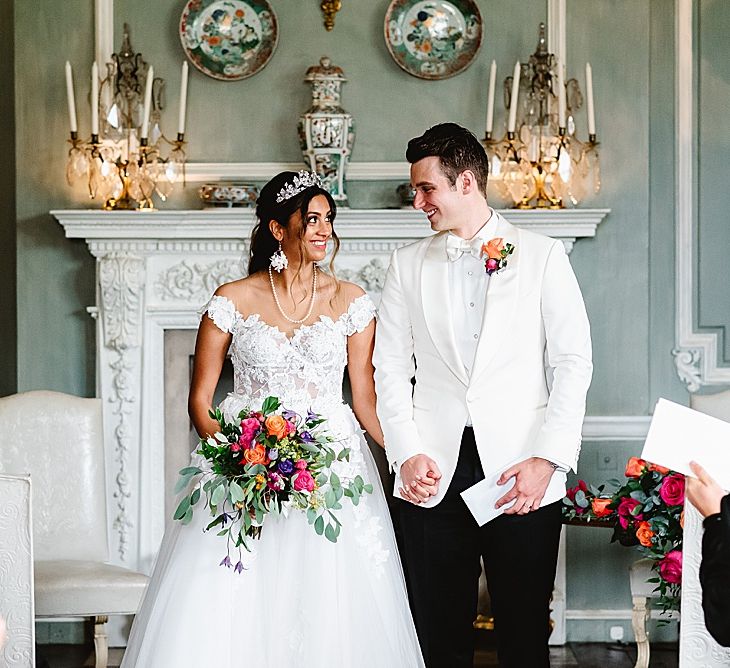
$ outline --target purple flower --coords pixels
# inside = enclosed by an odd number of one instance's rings
[[[276,448],[272,448],[268,450],[268,456],[271,461],[276,460],[278,457],[278,449]]]
[[[286,459],[279,462],[278,467],[279,472],[285,475],[289,475],[293,472],[294,468],[293,462],[289,459]]]
[[[243,569],[243,565],[241,561],[239,560],[235,566],[234,570],[235,572],[240,574],[241,573]]]
[[[288,409],[283,409],[281,415],[287,420],[291,422],[296,422],[299,417],[297,413]]]
[[[276,491],[283,490],[285,485],[282,476],[278,473],[272,471],[268,473],[268,478],[267,487]]]
[[[219,565],[221,566],[225,566],[229,568],[233,566],[232,565],[230,558],[227,554],[226,557],[221,561]]]
[[[306,421],[307,419],[307,422],[319,420],[320,416],[316,413],[315,413],[310,409],[308,409],[307,416]]]
[[[302,431],[300,434],[300,438],[302,442],[307,443],[313,443],[316,441],[315,440],[311,433],[307,431]]]

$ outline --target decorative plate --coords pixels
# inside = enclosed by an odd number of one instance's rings
[[[471,64],[481,45],[483,30],[482,19],[475,0],[392,0],[386,12],[384,29],[386,44],[391,55],[398,65],[408,73],[419,78],[434,80],[444,79],[460,73]]]
[[[278,30],[276,16],[268,0],[189,0],[184,7],[180,21],[180,39],[187,56],[195,67],[207,75],[220,80],[239,80],[252,76],[264,67],[270,59],[278,41]]]

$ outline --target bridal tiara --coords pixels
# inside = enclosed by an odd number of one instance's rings
[[[301,170],[295,175],[291,184],[287,182],[277,195],[276,202],[280,203],[287,200],[312,186],[322,187],[322,184],[318,176],[312,172]]]

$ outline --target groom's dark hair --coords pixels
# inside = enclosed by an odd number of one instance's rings
[[[468,169],[475,174],[477,185],[481,193],[486,197],[489,168],[489,161],[485,150],[474,134],[467,129],[454,123],[442,123],[429,128],[424,134],[409,141],[406,152],[406,160],[412,164],[427,157],[439,157],[441,168],[453,188],[459,174]]]

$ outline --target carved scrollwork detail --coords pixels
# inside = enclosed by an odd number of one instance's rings
[[[142,258],[122,253],[110,253],[101,259],[99,265],[99,278],[101,303],[103,310],[103,319],[104,345],[117,350],[139,346],[139,326],[141,318],[141,298],[144,264]]]
[[[378,258],[374,258],[357,271],[346,269],[339,272],[341,277],[345,280],[351,281],[359,285],[369,292],[381,292],[383,288],[387,271],[382,261]]]
[[[114,478],[115,486],[112,496],[116,503],[112,525],[118,536],[118,554],[122,561],[126,560],[130,532],[133,527],[128,511],[128,500],[131,496],[131,488],[128,473],[128,457],[132,442],[133,405],[137,400],[137,395],[131,350],[140,346],[140,325],[142,314],[142,295],[144,275],[144,263],[142,258],[122,253],[110,253],[100,260],[99,275],[103,330],[105,346],[115,351],[117,358],[109,364],[112,373],[111,392],[107,399],[116,423],[113,431],[115,440],[114,457],[118,469]]]
[[[209,264],[189,263],[184,260],[160,273],[155,283],[155,289],[157,296],[163,300],[188,300],[192,302],[202,302],[209,298],[216,288],[221,284],[242,278],[244,272],[240,261],[220,260]]]
[[[690,393],[698,392],[702,384],[701,370],[702,356],[702,350],[695,348],[673,348],[672,353],[679,378],[685,385]]]

